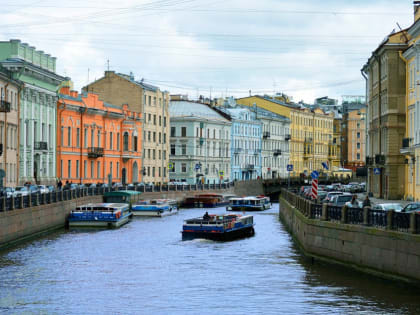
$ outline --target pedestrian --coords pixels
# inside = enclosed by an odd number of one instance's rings
[[[371,207],[371,203],[369,198],[367,194],[363,202],[363,208],[366,207]]]
[[[57,184],[58,191],[59,190],[61,190],[62,186],[63,185],[61,180],[59,180]]]

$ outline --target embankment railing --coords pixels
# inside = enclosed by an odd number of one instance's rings
[[[365,226],[369,226],[381,229],[391,230],[415,234],[420,234],[420,214],[416,213],[407,213],[395,212],[394,210],[384,211],[371,209],[371,207],[364,207],[363,209],[344,206],[342,207],[330,205],[326,203],[322,204],[313,202],[302,197],[293,191],[281,189],[281,197],[307,217],[311,219],[335,222],[345,224],[349,224]]]
[[[103,195],[105,192],[123,190],[132,190],[142,192],[158,192],[181,191],[196,191],[212,189],[213,190],[221,190],[230,188],[234,186],[234,182],[226,182],[228,183],[213,184],[179,185],[181,184],[165,185],[158,185],[154,186],[150,185],[134,185],[115,187],[87,187],[72,189],[63,189],[47,193],[34,193],[26,195],[13,196],[5,197],[7,196],[0,197],[0,212],[8,211],[12,211],[16,209],[20,209],[70,200],[90,196]]]

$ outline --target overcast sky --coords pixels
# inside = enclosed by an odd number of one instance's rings
[[[317,97],[328,96],[341,100],[341,95],[364,95],[364,80],[359,71],[370,54],[393,29],[398,30],[397,22],[403,29],[413,23],[413,1],[403,0],[301,1],[263,0],[91,0],[58,1],[54,0],[2,0],[0,15],[0,40],[19,39],[57,58],[57,73],[71,77],[77,90],[89,82],[102,76],[109,64],[109,69],[125,73],[133,72],[136,78],[156,85],[173,93],[184,93],[195,99],[199,94],[207,96],[244,96],[250,94],[271,94],[281,92],[288,94],[297,102],[301,100],[310,103]]]

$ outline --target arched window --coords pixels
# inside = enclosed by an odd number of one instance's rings
[[[125,132],[123,138],[123,149],[124,151],[128,151],[129,141],[129,136],[128,132]]]

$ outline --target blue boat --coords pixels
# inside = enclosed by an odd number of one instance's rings
[[[132,214],[129,208],[129,204],[121,203],[91,203],[89,204],[83,205],[76,207],[76,209],[71,211],[69,217],[68,216],[69,227],[101,227],[114,228],[118,227],[130,221]]]
[[[166,199],[155,199],[151,200],[143,200],[136,203],[132,205],[132,212],[134,216],[146,216],[161,217],[178,213],[178,208],[176,200]]]
[[[253,236],[255,233],[254,229],[253,216],[249,215],[243,216],[236,214],[226,214],[224,215],[211,215],[185,220],[182,232],[182,240],[189,240],[199,238],[208,239],[218,241],[226,241]]]
[[[261,211],[265,210],[270,209],[272,205],[271,206],[270,198],[266,196],[257,196],[255,197],[232,198],[231,198],[229,202],[229,204],[226,208],[227,211]]]

